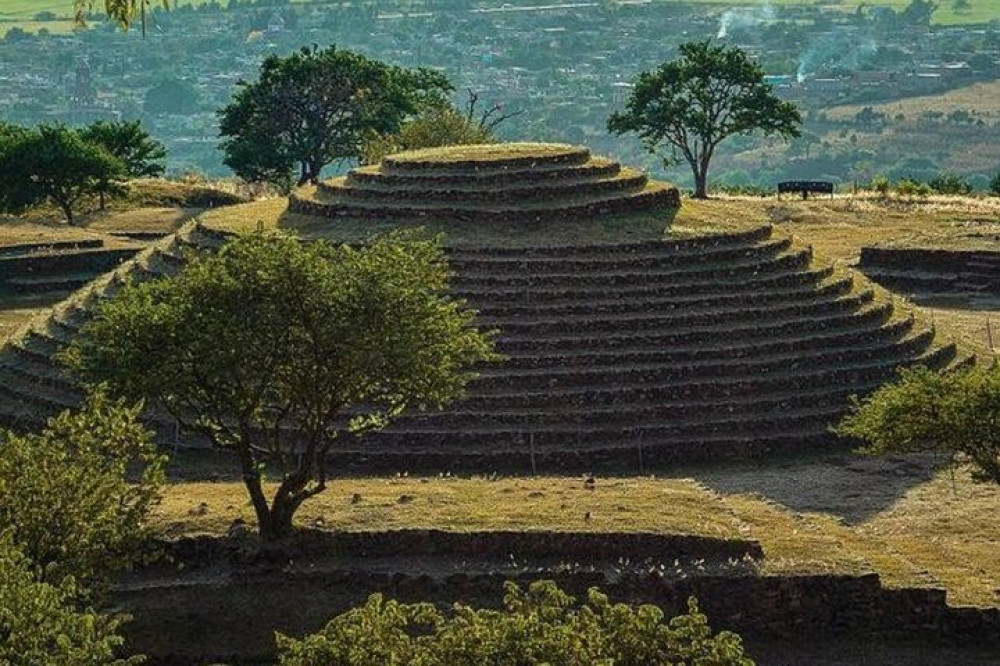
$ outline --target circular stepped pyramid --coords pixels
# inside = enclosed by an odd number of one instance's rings
[[[954,344],[935,345],[933,332],[898,314],[852,274],[814,265],[810,250],[764,228],[681,239],[623,244],[509,248],[452,248],[448,251],[456,273],[452,290],[479,310],[481,324],[499,329],[498,345],[507,362],[484,369],[465,400],[442,412],[404,415],[386,430],[342,442],[336,454],[342,461],[372,468],[427,469],[452,467],[591,468],[604,462],[634,466],[757,454],[818,446],[828,440],[827,427],[846,411],[848,395],[869,392],[891,377],[898,367],[920,363],[935,367],[954,367],[974,360],[958,354]],[[188,251],[212,252],[226,241],[227,234],[190,223],[173,237],[153,246],[128,264],[85,289],[0,350],[0,416],[7,425],[35,429],[58,410],[79,404],[83,394],[55,363],[53,354],[79,331],[97,302],[113,294],[127,280],[144,280],[172,274],[185,263]],[[163,438],[168,442],[174,429],[162,423]]]
[[[593,158],[587,148],[558,144],[488,144],[409,152],[387,157],[380,165],[355,169],[346,176],[320,183],[314,191],[301,190],[290,195],[291,211],[318,216],[403,221],[426,219],[489,222],[527,222],[539,220],[570,220],[584,216],[633,213],[680,206],[679,194],[675,186],[651,182],[644,173],[604,158]]]

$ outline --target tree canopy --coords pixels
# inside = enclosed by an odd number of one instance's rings
[[[660,156],[668,166],[686,161],[693,170],[696,198],[707,197],[707,177],[711,161],[719,144],[729,137],[757,132],[791,138],[798,136],[802,118],[795,106],[776,97],[770,85],[765,82],[763,69],[737,47],[715,46],[709,41],[684,43],[679,48],[680,58],[638,75],[624,111],[611,114],[607,129],[616,134],[637,133],[649,153]]]
[[[954,456],[973,465],[976,479],[1000,484],[1000,367],[977,367],[951,372],[940,372],[921,367],[902,371],[898,381],[884,385],[863,401],[855,399],[852,411],[837,427],[838,434],[866,442],[865,451],[875,454],[921,452],[939,452]]]
[[[326,488],[326,456],[338,436],[380,426],[404,409],[437,407],[461,395],[477,364],[493,357],[491,337],[473,327],[473,312],[447,294],[449,270],[440,247],[433,241],[392,234],[359,248],[257,234],[233,240],[217,254],[196,259],[173,278],[127,286],[101,307],[66,354],[66,361],[88,382],[105,382],[113,392],[133,400],[145,398],[218,447],[236,452],[264,540],[280,539],[292,533],[292,516],[302,503]],[[284,475],[270,503],[263,492],[263,461],[277,462]]]
[[[0,140],[0,201],[6,211],[15,214],[47,201],[59,207],[70,224],[74,224],[74,208],[82,198],[106,191],[108,184],[126,178],[127,172],[125,164],[98,144],[85,140],[77,131],[61,126],[42,126],[29,130],[7,131]]]
[[[592,588],[585,603],[579,605],[551,581],[537,581],[525,591],[508,581],[502,610],[478,609],[457,603],[450,614],[443,614],[432,604],[404,604],[373,594],[364,605],[335,618],[316,634],[299,640],[278,635],[280,666],[384,666],[388,664],[414,666],[480,666],[484,664],[545,664],[549,666],[668,666],[672,664],[710,664],[714,666],[753,666],[753,662],[745,656],[740,637],[730,632],[713,633],[694,599],[689,600],[689,612],[666,621],[663,611],[653,605],[633,606],[611,603],[607,596]]]
[[[360,158],[364,140],[373,134],[389,134],[395,132],[405,120],[428,106],[440,106],[452,86],[441,73],[426,68],[408,69],[394,66],[333,46],[323,49],[314,46],[302,49],[286,57],[271,55],[262,62],[258,81],[251,83],[243,82],[230,104],[220,111],[220,131],[226,164],[239,176],[249,181],[266,180],[282,185],[294,180],[300,185],[318,180],[324,167],[334,162]]]
[[[125,178],[139,178],[161,176],[165,170],[162,161],[166,156],[165,146],[154,140],[143,130],[140,121],[112,122],[98,121],[78,131],[83,139],[100,147],[121,162]],[[117,187],[115,181],[110,180],[98,184],[101,208],[104,208],[106,195],[119,192],[121,188]]]

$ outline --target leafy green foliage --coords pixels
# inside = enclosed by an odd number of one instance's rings
[[[637,607],[611,603],[607,596],[592,588],[585,603],[579,605],[551,581],[537,581],[525,591],[513,583],[506,583],[503,610],[475,609],[458,603],[447,616],[430,604],[403,604],[374,595],[364,605],[335,618],[321,631],[300,641],[279,635],[278,644],[281,666],[480,666],[484,664],[543,664],[549,666],[752,666],[753,662],[745,656],[740,637],[727,631],[714,634],[692,598],[689,602],[689,612],[665,622],[662,610],[649,604]]]
[[[102,148],[122,163],[125,176],[131,178],[152,177],[162,175],[164,167],[161,162],[166,156],[166,150],[162,144],[154,140],[143,130],[139,121],[127,122],[114,122],[98,121],[79,131],[83,139]],[[104,209],[106,195],[120,193],[125,189],[113,180],[105,180],[97,184],[102,209]]]
[[[0,664],[11,666],[126,666],[142,663],[140,658],[121,660],[113,656],[123,641],[116,633],[120,623],[117,619],[102,616],[91,610],[78,610],[75,601],[80,595],[72,579],[53,584],[37,579],[32,562],[13,546],[8,535],[0,538]]]
[[[855,399],[852,411],[835,429],[839,435],[863,440],[867,445],[865,451],[876,454],[934,451],[956,456],[973,464],[977,479],[1000,484],[1000,367],[976,367],[964,370],[942,373],[923,368],[903,370],[898,381],[885,385],[863,401]]]
[[[608,130],[616,134],[637,133],[648,152],[661,157],[668,166],[685,161],[691,166],[695,180],[695,197],[707,197],[707,174],[717,146],[729,137],[757,132],[790,138],[799,136],[802,117],[794,105],[779,99],[764,79],[764,70],[737,47],[714,46],[710,41],[684,43],[679,48],[680,58],[638,75],[624,112],[613,113],[608,120]]]
[[[990,181],[989,192],[994,196],[1000,196],[1000,172],[998,172],[996,176]]]
[[[902,178],[896,185],[896,192],[902,196],[911,197],[928,197],[932,192],[930,186],[917,180],[909,178]]]
[[[170,0],[103,0],[103,3],[93,0],[73,0],[76,22],[82,25],[85,21],[86,14],[93,9],[96,5],[103,4],[106,16],[112,21],[127,30],[137,18],[144,20],[146,11],[151,9],[155,6],[160,6],[166,9],[170,8]]]
[[[42,571],[44,580],[55,583],[71,576],[87,590],[100,593],[113,571],[128,567],[142,558],[145,535],[144,520],[157,500],[163,480],[163,459],[156,452],[151,436],[138,419],[138,408],[129,408],[96,392],[80,412],[66,412],[51,420],[42,434],[21,436],[10,433],[0,434],[0,522],[20,549]],[[127,477],[131,470],[134,482]]]
[[[258,234],[240,238],[226,245],[218,254],[194,260],[174,278],[128,286],[102,306],[65,355],[70,365],[89,382],[107,382],[111,390],[132,400],[147,399],[219,447],[236,451],[264,539],[282,538],[292,531],[292,515],[303,502],[326,488],[325,456],[338,436],[381,426],[403,409],[440,406],[460,396],[477,363],[493,358],[491,338],[473,327],[473,312],[447,294],[449,270],[438,243],[396,234],[356,248]],[[283,480],[270,505],[263,494],[261,468],[264,458],[286,463]],[[295,457],[288,455],[291,442],[297,447]]]
[[[226,164],[245,180],[254,181],[265,180],[282,185],[293,179],[293,171],[298,167],[298,185],[317,181],[325,165],[339,161],[360,158],[364,140],[374,134],[394,133],[406,119],[429,106],[442,106],[445,93],[453,88],[442,74],[425,68],[409,69],[392,66],[356,53],[331,46],[325,49],[305,48],[286,57],[271,55],[262,62],[258,82],[243,84],[230,104],[220,111],[220,131]]]
[[[927,184],[929,188],[938,194],[947,195],[970,195],[973,191],[973,187],[968,181],[954,173],[949,172],[945,172],[931,179]]]
[[[362,150],[362,161],[367,164],[377,164],[387,155],[408,150],[458,145],[493,143],[494,137],[491,131],[468,115],[464,114],[450,106],[442,106],[429,109],[403,124],[399,130],[392,134],[374,136],[365,141]]]
[[[48,200],[62,210],[71,225],[74,220],[74,207],[83,197],[101,192],[109,183],[126,177],[126,167],[122,162],[99,145],[86,140],[77,132],[62,126],[42,126],[33,129],[7,133],[0,143],[0,176],[0,202],[7,212],[18,213]]]
[[[84,140],[97,144],[124,164],[126,175],[131,178],[153,177],[162,175],[164,167],[160,161],[167,157],[164,145],[152,139],[148,133],[143,130],[140,121],[112,122],[98,121],[80,130],[80,135]]]

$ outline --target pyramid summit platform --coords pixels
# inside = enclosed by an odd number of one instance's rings
[[[290,211],[318,216],[405,221],[429,219],[495,222],[569,221],[583,217],[627,214],[674,208],[681,204],[677,187],[652,181],[640,170],[624,167],[610,159],[592,156],[587,148],[563,144],[517,143],[461,146],[405,152],[385,158],[380,165],[359,167],[345,176],[322,182],[314,190],[302,189],[290,197]]]

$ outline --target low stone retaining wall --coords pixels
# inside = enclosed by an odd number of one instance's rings
[[[1000,294],[1000,252],[918,248],[863,247],[861,252],[858,268],[871,278],[886,287],[899,290],[932,294],[936,292],[951,294],[965,292],[977,294]]]
[[[563,546],[577,549],[567,553],[575,561],[585,561],[588,554],[606,555],[613,535],[506,534],[502,533],[451,536],[430,530],[359,537],[346,547],[365,553],[353,564],[326,567],[310,565],[308,552],[294,563],[262,569],[232,566],[207,573],[197,567],[144,581],[141,574],[115,590],[116,606],[135,615],[124,631],[133,650],[149,655],[154,665],[224,662],[231,665],[269,662],[273,657],[273,631],[299,636],[318,630],[333,616],[359,604],[375,591],[407,602],[430,601],[444,605],[458,601],[474,605],[498,606],[505,579],[525,584],[540,578],[553,579],[580,599],[589,587],[598,586],[615,600],[658,605],[670,616],[685,612],[688,596],[696,596],[714,628],[735,630],[747,637],[797,640],[844,636],[952,641],[961,644],[1000,645],[1000,609],[949,608],[943,589],[884,589],[877,575],[756,576],[744,573],[700,573],[689,565],[685,576],[666,572],[616,574],[597,566],[592,570],[546,569],[509,573],[489,569],[489,562],[467,556],[480,549],[496,552],[514,546],[513,539],[542,552]],[[651,535],[617,536],[641,551],[681,537]],[[215,558],[218,545],[191,541],[181,548],[187,556]],[[380,565],[380,557],[394,554],[406,572]],[[393,548],[398,547],[441,553],[439,558],[420,559],[420,554]],[[447,546],[459,547],[460,552],[444,554]]]

